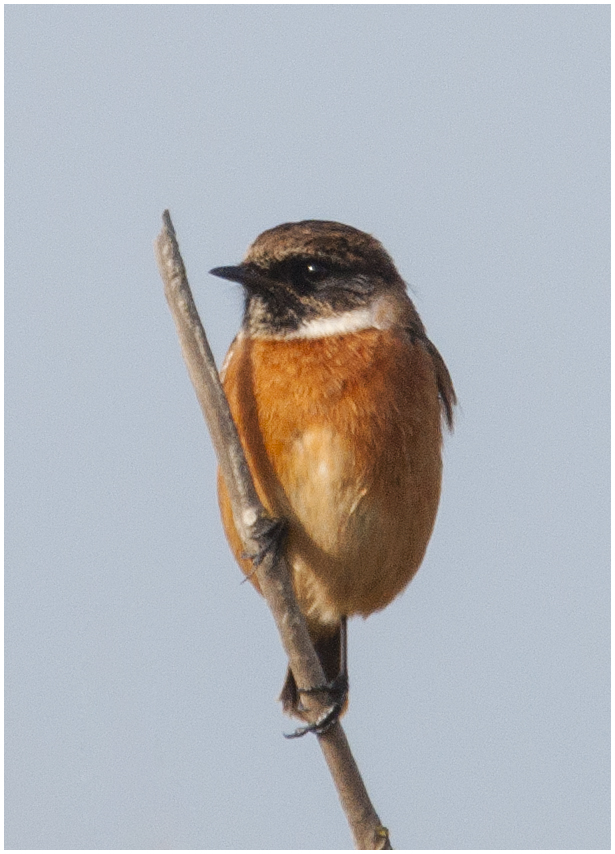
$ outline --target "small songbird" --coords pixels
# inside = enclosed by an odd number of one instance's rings
[[[246,298],[242,326],[227,355],[222,370],[223,384],[260,499],[272,516],[285,520],[284,552],[298,600],[335,701],[326,726],[345,708],[347,690],[346,625],[348,616],[366,616],[385,607],[406,587],[420,566],[434,526],[441,489],[442,419],[451,429],[456,396],[447,366],[428,336],[392,260],[379,241],[364,232],[336,222],[309,220],[281,225],[260,234],[238,266],[216,268],[210,273],[241,284]],[[218,490],[223,526],[237,562],[258,590],[258,582],[235,527],[225,484],[219,475]],[[280,697],[285,711],[305,719],[299,690],[290,668]]]

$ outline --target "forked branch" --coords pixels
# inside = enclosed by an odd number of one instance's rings
[[[271,521],[258,497],[218,374],[213,357],[191,293],[169,212],[163,212],[163,228],[155,243],[156,258],[165,289],[165,295],[174,319],[184,358],[213,442],[216,454],[232,503],[234,519],[247,553],[256,554],[262,544],[262,533],[271,528]],[[325,684],[325,676],[308,633],[304,618],[296,602],[286,562],[280,550],[269,549],[256,571],[260,587],[272,613],[297,683],[308,690]],[[317,736],[352,832],[356,848],[366,850],[391,849],[388,831],[382,826],[370,800],[341,725],[337,722],[323,734]],[[325,710],[316,693],[306,695],[306,705],[315,722]]]

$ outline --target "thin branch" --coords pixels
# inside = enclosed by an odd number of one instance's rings
[[[247,553],[257,553],[263,533],[271,527],[271,521],[258,497],[218,374],[212,354],[191,293],[169,212],[163,212],[163,228],[155,243],[155,253],[167,300],[174,319],[185,362],[211,435],[219,465],[230,497],[235,522]],[[278,549],[268,550],[256,571],[260,587],[274,618],[297,684],[305,688],[314,688],[325,683],[325,676],[309,635],[304,618],[297,604],[285,559]],[[318,738],[352,832],[356,848],[366,850],[391,849],[388,832],[381,824],[368,795],[341,726],[338,722]],[[317,694],[307,694],[305,704],[314,721],[326,710]]]

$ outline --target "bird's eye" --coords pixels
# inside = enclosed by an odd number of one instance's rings
[[[290,284],[295,291],[300,294],[309,294],[318,288],[319,284],[329,278],[333,272],[332,268],[318,260],[310,258],[291,258],[271,267],[271,275],[278,280]]]
[[[299,292],[308,292],[312,290],[329,275],[331,271],[323,264],[317,261],[310,259],[302,259],[294,262],[291,267],[290,272],[290,278],[295,289]]]
[[[314,261],[309,261],[304,263],[304,268],[303,272],[306,278],[312,281],[319,281],[327,275],[329,271],[324,265]]]

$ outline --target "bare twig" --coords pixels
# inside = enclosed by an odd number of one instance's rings
[[[184,358],[211,435],[215,450],[231,501],[235,523],[248,553],[259,551],[259,537],[272,523],[257,495],[239,438],[219,378],[215,363],[191,293],[169,212],[163,213],[163,228],[155,243],[156,258],[165,289],[165,294],[175,322]],[[278,550],[268,550],[256,571],[261,589],[274,618],[297,684],[309,689],[325,684],[325,676],[308,633],[305,621],[296,601],[286,562]],[[391,849],[388,832],[382,825],[371,803],[339,721],[318,739],[331,773],[354,838],[356,848],[366,850]],[[325,709],[317,694],[307,694],[305,706],[316,721]]]

